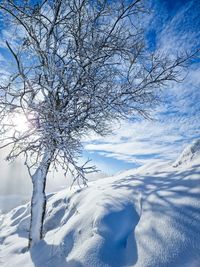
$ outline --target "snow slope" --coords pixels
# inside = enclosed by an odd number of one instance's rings
[[[33,266],[40,267],[104,267],[109,266],[118,267],[125,266],[148,267],[200,267],[200,157],[195,157],[195,160],[191,160],[185,164],[178,164],[176,168],[169,163],[159,163],[152,166],[148,165],[135,170],[130,170],[113,177],[106,178],[89,183],[87,188],[82,189],[64,190],[57,193],[48,195],[48,203],[45,224],[45,238],[28,253],[27,248],[28,227],[30,219],[30,205],[26,204],[15,209],[0,218],[0,266],[5,267],[29,267]]]
[[[200,156],[200,139],[196,140],[194,140],[192,144],[187,146],[183,151],[176,161],[175,160],[174,166],[176,167],[183,164],[190,164],[190,162],[194,161],[194,160],[199,158]]]

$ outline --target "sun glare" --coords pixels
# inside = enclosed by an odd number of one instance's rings
[[[17,113],[14,115],[13,116],[11,120],[15,130],[19,132],[24,132],[28,130],[28,126],[29,124],[27,119],[25,115],[23,114]]]

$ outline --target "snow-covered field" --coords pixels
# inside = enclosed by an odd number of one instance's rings
[[[135,170],[129,170],[114,177],[106,178],[89,183],[87,188],[81,189],[77,188],[64,190],[57,193],[48,195],[48,202],[45,223],[45,238],[28,253],[27,248],[27,240],[30,217],[30,205],[28,204],[16,208],[7,214],[0,217],[0,267],[29,267],[33,266],[40,267],[102,267],[109,266],[118,267],[122,266],[153,267],[200,267],[200,261],[200,148],[197,141],[185,150],[175,163],[158,163],[153,166],[147,165]]]

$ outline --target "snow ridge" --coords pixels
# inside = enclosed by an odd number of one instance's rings
[[[192,144],[187,146],[180,155],[172,166],[177,167],[184,164],[189,164],[193,161],[200,157],[200,139],[193,141],[193,143]]]

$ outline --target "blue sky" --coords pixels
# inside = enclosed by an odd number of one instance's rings
[[[105,138],[100,138],[96,136],[89,137],[84,143],[84,151],[83,156],[91,158],[99,169],[109,174],[112,174],[121,170],[136,167],[146,163],[153,162],[157,160],[174,160],[186,145],[194,139],[200,138],[200,75],[199,70],[200,64],[200,60],[197,59],[195,64],[191,65],[186,78],[182,84],[171,84],[162,91],[162,102],[152,113],[153,121],[139,119],[133,122],[124,121],[119,125],[115,125],[113,134]],[[146,31],[146,40],[149,51],[159,49],[173,53],[177,51],[188,51],[196,47],[200,46],[200,1],[196,0],[157,0],[155,1],[147,1],[152,13],[144,18],[144,24]],[[8,57],[5,47],[1,39],[0,42],[0,63],[2,64],[3,60]],[[8,39],[10,34],[8,31],[3,33]],[[0,74],[7,70],[1,68]]]
[[[116,126],[114,133],[106,138],[93,137],[93,140],[88,139],[84,146],[86,150],[84,155],[92,158],[99,168],[110,174],[125,169],[134,167],[159,160],[174,160],[187,144],[200,137],[200,74],[199,69],[200,65],[200,61],[197,57],[195,64],[191,64],[187,72],[187,76],[183,82],[178,84],[169,84],[162,92],[162,102],[152,113],[153,121],[139,120],[132,122],[126,121],[121,123],[121,126]],[[146,39],[149,50],[159,49],[173,53],[179,51],[189,51],[200,46],[200,1],[190,0],[160,0],[156,1],[152,1],[150,5],[153,11],[151,15],[144,20],[146,30]]]

